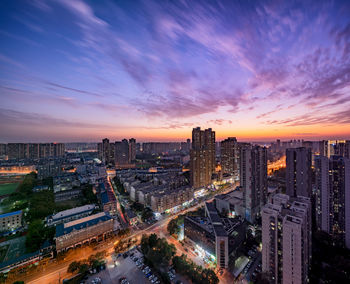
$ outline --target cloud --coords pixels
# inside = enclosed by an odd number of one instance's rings
[[[57,88],[58,88],[75,92],[82,94],[85,94],[97,97],[103,97],[102,95],[97,93],[83,90],[79,89],[73,88],[56,83],[48,81],[45,81],[46,84],[52,87]]]
[[[0,54],[0,61],[10,64],[18,68],[25,69],[26,67],[21,63],[6,56],[2,54]]]
[[[36,126],[41,126],[45,128],[52,127],[59,127],[82,128],[104,128],[104,129],[108,128],[113,129],[107,125],[94,124],[76,121],[72,121],[59,118],[55,118],[55,117],[43,114],[35,113],[24,112],[8,109],[0,108],[0,119],[3,125],[6,126],[12,125],[23,126],[29,125]]]
[[[306,114],[294,117],[290,119],[280,120],[272,120],[266,121],[266,124],[271,124],[289,126],[298,126],[321,125],[333,125],[350,124],[350,109],[342,111],[333,113],[327,115],[323,115],[319,113]]]
[[[205,123],[210,124],[221,125],[226,124],[232,124],[232,120],[220,119],[216,119],[214,120],[210,120]]]

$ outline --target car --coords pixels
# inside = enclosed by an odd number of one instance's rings
[[[134,255],[134,253],[132,253],[131,252],[130,257],[133,257]]]
[[[148,278],[151,280],[156,276],[152,275]]]
[[[146,274],[147,279],[148,278],[153,274],[150,272]]]

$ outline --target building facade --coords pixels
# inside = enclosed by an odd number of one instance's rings
[[[296,283],[294,284],[308,283],[308,275],[311,253],[311,202],[309,198],[303,197],[290,197],[284,194],[277,194],[272,198],[272,203],[268,203],[262,210],[262,271],[268,273],[271,278],[271,283]]]
[[[307,148],[303,147],[297,148],[290,148],[286,150],[286,193],[290,196],[298,196],[311,197],[312,189],[312,172],[311,168],[312,162],[312,157],[311,150]]]
[[[8,143],[6,148],[8,159],[37,159],[55,157],[61,157],[65,155],[65,147],[64,143]]]
[[[266,204],[267,198],[267,151],[265,147],[255,146],[249,144],[245,144],[240,146],[240,184],[243,189],[243,197],[245,212],[245,219],[248,221],[253,223],[258,215],[260,215],[261,208]]]
[[[58,253],[68,250],[70,248],[74,248],[80,245],[87,244],[93,241],[97,242],[102,240],[113,234],[114,222],[113,218],[103,212],[101,213],[95,214],[87,217],[66,223],[62,224],[63,223],[56,225],[56,234],[55,239],[56,245],[56,249]]]
[[[130,162],[129,145],[129,143],[127,139],[122,139],[124,140],[115,142],[115,163],[118,165],[125,165],[130,164],[131,160]]]
[[[211,184],[212,175],[215,171],[216,160],[215,139],[215,132],[211,128],[203,130],[198,127],[193,129],[192,134],[192,148],[190,152],[190,161],[191,181],[191,185],[195,188],[203,187]]]
[[[0,232],[10,232],[22,227],[22,210],[17,211],[3,214],[0,215]]]
[[[317,227],[333,236],[333,238],[346,247],[350,249],[350,160],[341,156],[331,156],[329,160],[326,156],[320,156],[315,159],[316,177],[316,213]]]
[[[131,163],[135,161],[136,159],[136,139],[132,138],[130,139],[129,140],[129,163]]]
[[[230,137],[220,142],[221,156],[221,163],[222,173],[225,174],[229,174],[234,176],[238,176],[238,172],[239,168],[238,164],[239,162],[239,149],[237,141],[238,140],[234,137]]]

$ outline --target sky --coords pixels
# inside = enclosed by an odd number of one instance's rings
[[[350,1],[151,1],[137,1],[27,0],[3,0],[0,4],[0,142],[81,141],[98,141],[105,137],[115,140],[134,137],[139,141],[182,141],[191,136],[192,127],[214,128],[218,140],[235,135],[239,141],[269,141],[279,138],[286,140],[291,138],[308,140],[350,138]]]

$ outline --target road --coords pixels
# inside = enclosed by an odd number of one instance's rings
[[[25,280],[25,283],[39,284],[43,283],[47,284],[58,283],[63,279],[70,276],[66,272],[68,267],[71,262],[86,259],[92,254],[105,250],[107,251],[107,255],[111,255],[114,251],[114,240],[110,240],[111,241],[99,244],[94,250],[90,247],[81,248],[71,252],[60,262],[54,262],[47,264],[43,270],[34,272],[30,275],[23,277],[18,277],[18,279],[11,279],[11,283],[17,280]],[[162,231],[167,240],[171,240],[166,231],[166,227],[169,221],[175,218],[181,214],[196,210],[199,207],[203,206],[205,202],[213,201],[213,197],[212,199],[205,200],[196,205],[166,217],[152,225],[142,230],[135,231],[122,240],[127,240],[133,238],[140,240],[143,234],[149,234],[154,232],[159,233]],[[191,256],[188,252],[185,252],[181,245],[177,244],[176,246],[180,253],[184,253]],[[220,192],[220,194],[225,193],[235,188],[234,185]]]
[[[125,223],[123,224],[127,224],[127,222],[121,209],[121,207],[119,199],[116,193],[116,190],[114,182],[110,180],[110,177],[108,177],[108,182],[110,186],[111,187],[116,199],[117,203],[117,208],[119,215],[120,219]],[[113,182],[113,186],[112,184]]]

